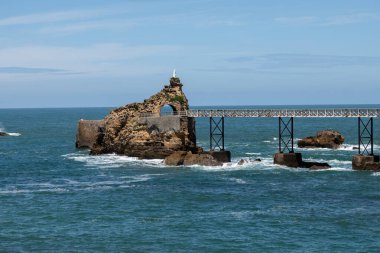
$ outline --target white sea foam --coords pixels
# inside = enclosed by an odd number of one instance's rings
[[[261,153],[250,152],[248,152],[244,154],[248,155],[261,155]]]
[[[374,172],[370,175],[373,176],[380,176],[380,172]]]
[[[122,167],[129,164],[138,164],[146,166],[163,166],[163,159],[139,159],[135,157],[122,156],[114,154],[101,155],[97,156],[91,156],[87,154],[81,153],[70,153],[72,154],[63,155],[63,158],[85,163],[85,166],[105,169],[108,168],[117,168]]]
[[[147,181],[164,174],[141,174],[143,175],[125,176],[119,177],[114,179],[110,179],[101,181],[78,181],[70,179],[59,179],[60,183],[55,184],[51,182],[36,183],[16,184],[11,187],[0,189],[0,194],[21,194],[32,193],[55,192],[68,192],[85,191],[104,190],[118,188],[126,188],[133,187],[137,183]]]
[[[18,133],[6,133],[10,136],[19,136],[22,134]]]

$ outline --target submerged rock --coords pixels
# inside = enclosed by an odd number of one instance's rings
[[[330,130],[325,130],[323,131],[319,131],[316,136],[307,137],[303,139],[298,141],[298,147],[303,148],[326,148],[335,149],[339,148],[340,145],[344,143],[344,136],[340,133],[338,131]]]
[[[248,163],[248,161],[244,159],[242,159],[236,164],[241,165],[243,165],[247,163]]]
[[[0,136],[8,136],[9,134],[4,132],[0,132]]]

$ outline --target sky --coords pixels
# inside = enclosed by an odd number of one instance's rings
[[[169,80],[174,68],[184,85],[183,89],[192,105],[297,105],[320,104],[380,104],[380,0],[322,0],[316,1],[284,0],[180,0],[68,0],[62,1],[40,0],[2,0],[0,10],[0,108],[83,107],[112,107],[140,101],[159,91]]]

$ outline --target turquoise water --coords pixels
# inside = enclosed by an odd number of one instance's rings
[[[102,118],[109,112],[109,108],[83,108],[79,109],[0,109],[0,128],[16,134],[8,137],[0,137],[0,252],[239,252],[380,252],[380,173],[352,171],[350,162],[357,140],[357,119],[295,119],[295,137],[300,138],[310,135],[314,135],[316,131],[330,128],[338,130],[346,137],[346,144],[339,150],[316,149],[312,150],[297,149],[305,158],[329,163],[334,167],[326,171],[309,171],[302,169],[293,169],[272,165],[272,156],[277,150],[277,119],[226,119],[226,147],[232,151],[233,162],[222,167],[165,167],[160,160],[141,160],[113,155],[88,156],[86,150],[74,149],[76,123],[79,118],[94,119]],[[197,119],[198,145],[208,148],[208,119]],[[375,119],[375,153],[380,154],[380,122]],[[243,166],[235,164],[242,158],[249,159],[261,158],[262,162],[251,162]]]

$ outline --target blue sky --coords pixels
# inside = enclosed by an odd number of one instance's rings
[[[2,1],[0,12],[0,107],[58,107],[117,106],[140,101],[161,89],[168,81],[174,67],[184,84],[184,89],[192,105],[271,105],[304,104],[380,104],[380,0],[350,0],[320,1],[289,0],[285,1],[227,0],[140,0],[120,1],[74,0],[58,1],[26,0]]]

